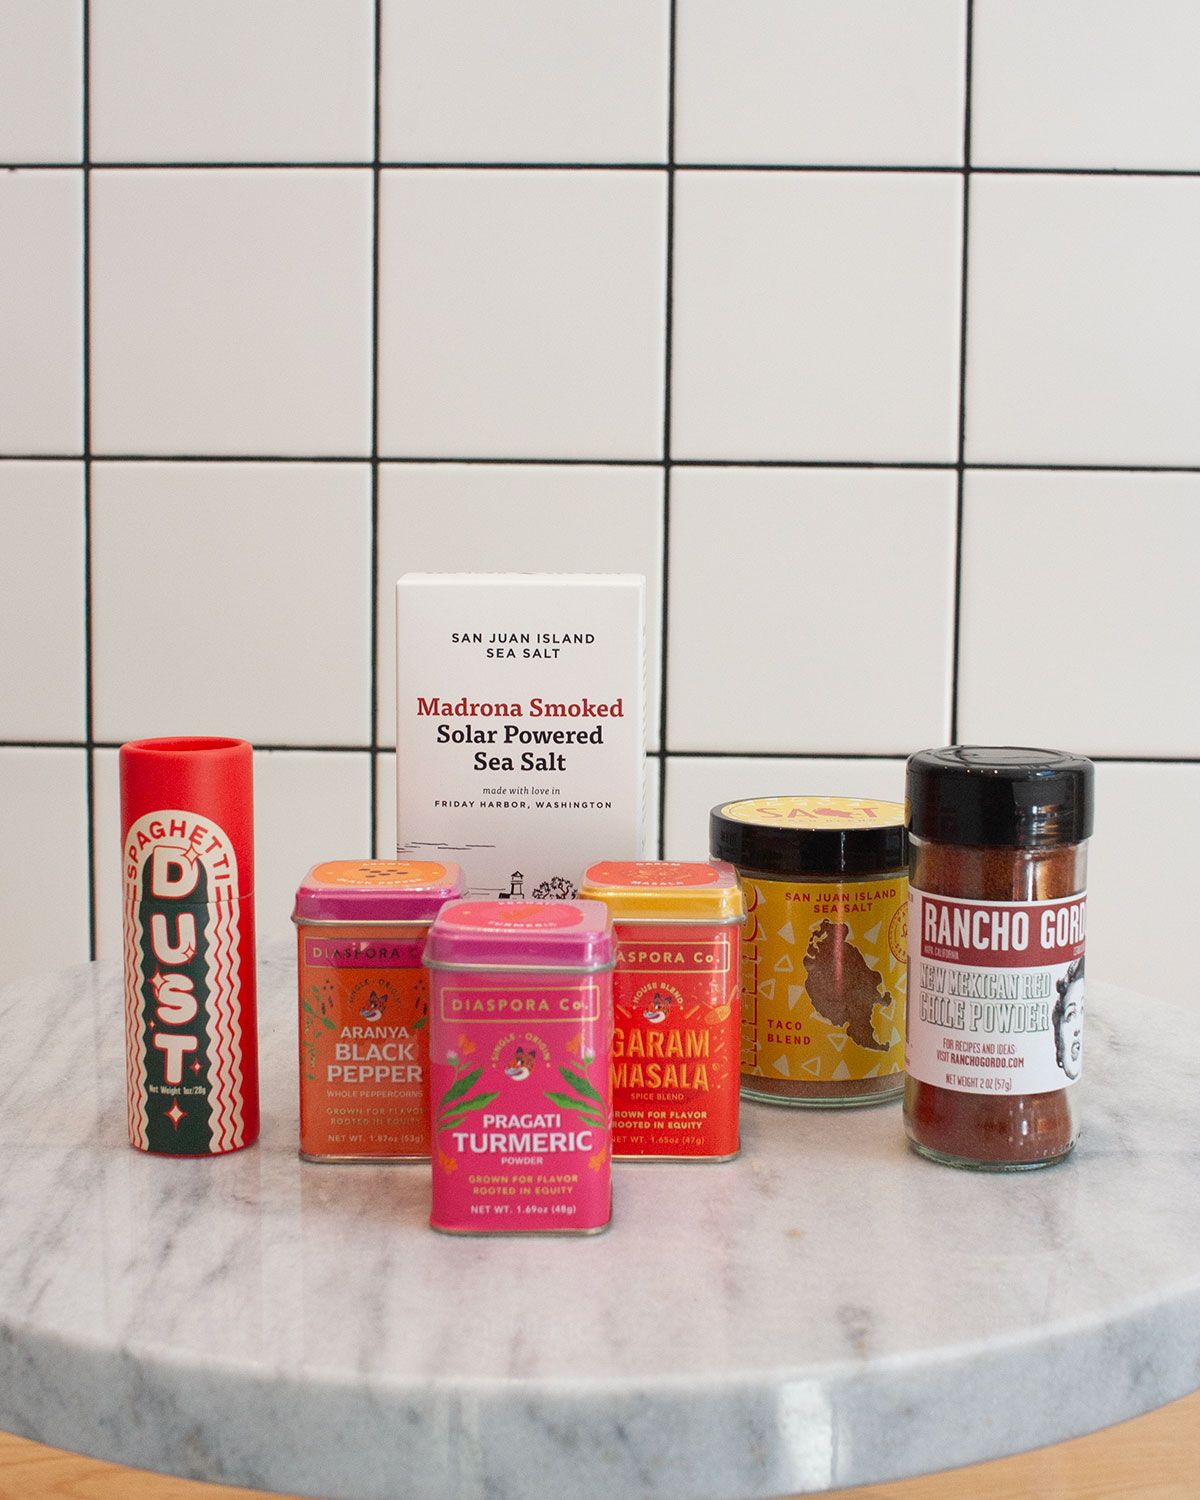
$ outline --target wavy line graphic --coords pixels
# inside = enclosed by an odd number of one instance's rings
[[[213,1148],[222,1152],[243,1145],[244,1135],[241,1106],[241,1087],[239,1006],[240,990],[236,958],[237,908],[233,902],[214,903],[207,933],[211,945],[209,967],[210,982],[207,1024],[209,1044]]]
[[[127,1095],[128,1125],[130,1141],[137,1147],[144,1150],[148,1148],[148,1074],[142,1038],[141,997],[141,968],[139,960],[142,930],[139,912],[140,881],[130,886],[124,914]]]

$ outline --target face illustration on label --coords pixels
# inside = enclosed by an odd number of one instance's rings
[[[513,1053],[511,1061],[505,1066],[504,1071],[507,1076],[514,1081],[521,1082],[529,1078],[538,1055],[533,1047],[527,1049],[518,1045]]]
[[[372,1023],[381,1020],[388,1010],[389,1001],[396,999],[386,985],[377,978],[361,980],[350,992],[349,999],[350,1007],[362,1020]]]
[[[654,1024],[659,1024],[666,1020],[672,1006],[678,1002],[678,998],[666,989],[654,987],[641,1000],[641,1012],[643,1019]]]
[[[1080,1077],[1082,1062],[1082,1035],[1084,1000],[1084,959],[1080,958],[1070,966],[1065,976],[1056,983],[1058,998],[1053,1011],[1053,1021],[1057,1064],[1072,1082]]]

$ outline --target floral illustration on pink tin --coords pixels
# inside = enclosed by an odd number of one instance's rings
[[[465,1070],[457,1052],[451,1052],[446,1059],[454,1069],[454,1076],[438,1102],[435,1112],[434,1128],[438,1133],[458,1123],[466,1115],[484,1108],[498,1097],[499,1090],[473,1092],[483,1076],[484,1068],[479,1066]]]
[[[603,1097],[586,1074],[594,1059],[588,1058],[581,1065],[581,1072],[561,1065],[558,1070],[568,1091],[560,1090],[546,1090],[544,1096],[560,1108],[573,1111],[598,1128],[603,1128],[606,1123],[606,1111]]]

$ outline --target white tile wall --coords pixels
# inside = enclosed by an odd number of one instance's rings
[[[785,789],[899,795],[904,752],[950,738],[1050,741],[1101,756],[1093,871],[1095,972],[1183,998],[1182,965],[1165,946],[1148,957],[1125,913],[1130,869],[1150,871],[1167,926],[1192,922],[1188,858],[1200,806],[1200,722],[1195,705],[1200,385],[1200,22],[1189,0],[693,0],[254,0],[0,0],[0,828],[0,975],[114,950],[117,743],[126,736],[193,730],[247,734],[258,746],[259,918],[263,935],[286,931],[293,885],[314,858],[392,847],[392,581],[406,567],[635,568],[650,579],[649,847],[703,853],[708,806],[732,796]]]
[[[374,20],[371,0],[134,0],[90,0],[91,148],[94,162],[370,161],[373,137]]]
[[[794,460],[948,461],[956,455],[962,192],[959,174],[684,172],[677,176],[674,270],[673,450],[679,457]]]
[[[677,161],[708,163],[958,165],[963,161],[966,6],[952,0],[784,0],[686,0],[680,8],[677,65]]]
[[[1049,167],[1195,169],[1200,168],[1200,116],[1196,110],[1197,60],[1200,55],[1200,8],[1188,0],[983,0],[975,0],[976,49],[973,82],[973,160],[980,165]],[[1019,101],[1013,96],[1015,79],[1019,79]]]
[[[666,201],[664,175],[623,171],[465,171],[449,169],[384,172],[381,185],[381,230],[388,252],[380,267],[380,351],[381,451],[388,456],[658,458],[662,455]]]
[[[667,161],[667,112],[664,106],[668,85],[670,8],[667,0],[491,0],[483,7],[474,0],[386,0],[383,6],[382,155],[388,161],[593,163]]]
[[[0,463],[0,535],[8,540],[0,548],[0,638],[6,645],[0,653],[0,702],[4,703],[6,738],[36,741],[81,741],[86,737],[85,688],[86,651],[84,472],[83,462],[24,462]]]
[[[81,0],[0,0],[0,160],[18,162],[78,162],[82,160],[83,133],[83,20]]]
[[[669,592],[668,745],[686,751],[894,753],[915,745],[944,742],[950,733],[954,583],[955,481],[950,471],[747,468],[684,469],[673,478]],[[719,605],[732,582],[740,597],[736,617]]]
[[[82,172],[48,171],[0,172],[0,452],[53,455],[83,452],[83,305],[81,267],[83,239]]]
[[[1200,474],[1009,472],[969,473],[964,498],[960,726],[965,739],[989,744],[1006,735],[1017,743],[1084,744],[1093,753],[1115,756],[1200,756],[1200,696],[1195,689],[1200,641],[1195,612],[1200,550]]]
[[[91,468],[92,529],[93,705],[96,738],[109,741],[172,733],[228,733],[268,744],[362,745],[370,739],[370,594],[370,478],[365,465],[96,463]]]
[[[0,910],[3,914],[3,977],[14,979],[87,961],[89,954],[88,825],[87,752],[62,748],[4,747],[0,749],[0,825],[4,830],[5,857],[0,860]]]
[[[1200,465],[1200,363],[1195,356],[1200,318],[1200,285],[1195,274],[1195,250],[1200,238],[1200,178],[1010,175],[981,176],[972,186],[973,236],[969,294],[966,457],[973,462],[1134,465]]]
[[[371,314],[371,174],[363,168],[339,170],[95,170],[91,175],[91,361],[94,452],[123,454],[370,454]]]

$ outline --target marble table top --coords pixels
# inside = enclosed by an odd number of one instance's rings
[[[0,1428],[100,1457],[198,1478],[345,1500],[509,1500],[537,1497],[746,1500],[898,1478],[1050,1443],[1139,1413],[1200,1386],[1200,1058],[1184,1011],[1096,985],[1090,993],[1082,1143],[1068,1164],[1040,1173],[988,1177],[936,1167],[906,1150],[898,1105],[832,1114],[746,1105],[741,1160],[725,1165],[618,1165],[613,1229],[593,1239],[447,1239],[428,1230],[428,1169],[302,1164],[297,1157],[294,959],[279,947],[260,962],[264,1127],[258,1147],[210,1162],[153,1159],[126,1146],[120,993],[116,968],[100,964],[0,990]]]

